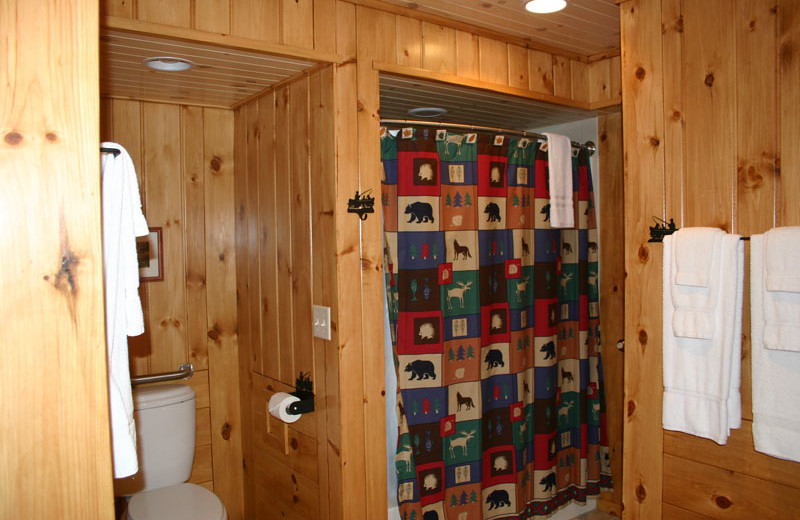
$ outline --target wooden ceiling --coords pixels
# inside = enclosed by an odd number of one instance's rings
[[[103,29],[100,38],[100,95],[122,98],[183,103],[206,106],[230,107],[252,96],[313,66],[314,62],[280,57],[254,52],[226,48],[153,36]],[[164,72],[152,70],[143,64],[143,59],[155,56],[167,56],[187,59],[195,63],[195,68],[185,72]]]
[[[567,7],[560,12],[548,14],[535,14],[524,11],[524,0],[385,0],[386,2],[468,24],[529,41],[550,49],[557,49],[581,55],[593,56],[620,51],[619,9],[614,0],[567,0]]]
[[[596,113],[591,111],[555,105],[493,92],[487,92],[455,85],[438,83],[431,81],[381,74],[380,83],[380,115],[382,119],[423,120],[408,114],[409,109],[424,107],[439,107],[448,110],[444,116],[428,119],[428,121],[487,126],[519,130],[546,127],[552,125],[594,117]]]

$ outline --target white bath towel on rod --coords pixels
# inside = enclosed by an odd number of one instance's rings
[[[725,235],[721,238],[719,261],[712,267],[718,274],[712,274],[710,284],[719,283],[713,315],[713,336],[709,339],[676,336],[672,328],[674,308],[672,287],[675,264],[672,253],[673,237],[668,235],[664,240],[663,301],[663,363],[664,389],[662,421],[664,429],[684,432],[710,439],[720,444],[726,444],[731,429],[741,427],[740,375],[741,351],[741,319],[743,276],[743,245],[738,235]]]
[[[753,434],[755,449],[760,452],[780,458],[800,462],[800,419],[797,412],[800,408],[800,394],[797,390],[797,385],[800,380],[800,353],[790,351],[766,348],[764,342],[764,299],[770,291],[766,291],[764,258],[765,242],[764,235],[752,235],[751,240],[751,322]]]
[[[114,470],[114,477],[119,478],[135,474],[138,470],[138,461],[136,449],[136,437],[129,369],[127,337],[140,334],[145,330],[138,290],[139,276],[136,248],[136,236],[147,236],[149,229],[142,211],[137,178],[131,158],[123,147],[115,143],[102,143],[102,147],[120,150],[119,155],[105,154],[102,158],[102,200],[103,242],[106,306],[106,326],[109,372],[109,392]]]

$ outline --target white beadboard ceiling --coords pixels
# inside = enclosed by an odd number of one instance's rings
[[[581,109],[554,105],[518,97],[453,85],[383,74],[380,79],[380,115],[382,119],[423,120],[408,114],[408,110],[418,107],[439,107],[448,110],[446,115],[425,120],[437,122],[487,126],[518,130],[524,130],[595,117],[597,112]]]
[[[386,2],[432,14],[526,40],[551,48],[589,56],[620,50],[619,8],[613,0],[567,0],[567,7],[560,12],[548,14],[533,14],[524,10],[522,0],[385,0]]]
[[[314,65],[314,62],[270,55],[154,36],[102,29],[100,39],[100,93],[105,96],[212,106],[229,107],[273,85],[296,75]],[[155,71],[144,65],[142,61],[147,57],[166,56],[189,59],[196,65],[192,70],[180,73]]]

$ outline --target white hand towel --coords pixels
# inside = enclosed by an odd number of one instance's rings
[[[800,227],[778,227],[767,231],[764,236],[766,252],[765,250],[764,266],[766,273],[766,290],[771,291],[794,292],[800,292],[800,267],[797,263],[800,259]]]
[[[726,234],[718,228],[682,228],[671,235],[671,278],[670,287],[674,309],[671,323],[675,336],[710,340],[714,335],[715,327],[715,313],[719,295],[721,270],[719,269],[722,239]],[[681,283],[681,279],[692,283]]]
[[[765,291],[764,254],[764,235],[753,235],[751,239],[751,305],[753,432],[755,449],[760,452],[784,459],[800,462],[800,419],[797,413],[800,408],[800,394],[797,390],[797,383],[800,379],[800,353],[766,349],[763,341],[764,329],[764,297],[770,291]]]
[[[135,474],[139,469],[136,448],[136,436],[129,368],[127,336],[141,334],[144,329],[141,305],[138,292],[139,282],[135,237],[146,235],[148,231],[147,223],[142,213],[137,180],[133,164],[126,150],[120,145],[113,143],[101,143],[104,148],[120,149],[120,155],[106,154],[102,157],[102,182],[103,238],[106,304],[106,325],[109,369],[109,390],[114,468],[115,479]]]
[[[570,228],[575,227],[573,199],[573,184],[571,140],[567,136],[546,132],[547,142],[549,178],[550,204],[550,224],[552,228]]]
[[[763,264],[766,290],[763,295],[764,347],[769,349],[800,352],[800,291],[800,262],[800,227],[782,227],[771,229],[764,234]]]
[[[664,387],[662,422],[664,429],[681,431],[713,440],[719,444],[725,444],[732,428],[741,427],[741,409],[739,391],[741,344],[741,299],[743,283],[743,248],[738,235],[721,236],[719,259],[712,268],[710,286],[718,278],[718,298],[714,310],[714,336],[710,339],[703,339],[679,337],[674,334],[671,325],[675,307],[672,300],[672,262],[674,241],[672,235],[664,238],[663,297],[663,365]]]
[[[725,233],[721,229],[708,227],[691,227],[680,229],[673,234],[675,238],[673,248],[673,254],[676,261],[674,283],[681,285],[707,287],[709,283],[713,261],[715,239]]]

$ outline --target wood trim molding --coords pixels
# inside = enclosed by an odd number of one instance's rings
[[[292,46],[265,42],[260,40],[167,25],[141,21],[122,17],[110,16],[104,16],[99,19],[101,28],[113,29],[132,33],[157,35],[180,40],[198,42],[236,49],[258,52],[266,54],[302,59],[320,62],[340,64],[354,57]]]
[[[593,110],[594,108],[591,103],[532,91],[483,81],[450,74],[435,72],[425,69],[395,65],[385,62],[373,61],[372,65],[374,70],[407,77],[429,80],[447,84],[453,84],[477,89],[485,91],[515,96],[522,98],[563,106],[587,110]],[[597,104],[600,109],[608,106],[608,102],[604,101]]]
[[[589,105],[591,110],[594,110],[606,112],[617,112],[621,110],[622,100],[621,96],[616,98],[607,100],[603,100],[595,102],[590,102]]]
[[[615,49],[609,51],[586,56],[585,59],[588,63],[592,63],[606,59],[621,56],[621,49]]]
[[[319,63],[291,77],[272,85],[265,89],[254,94],[243,100],[236,103],[230,107],[225,107],[235,110],[245,105],[266,95],[278,90],[283,87],[302,79],[306,78],[331,65],[328,63]]]

